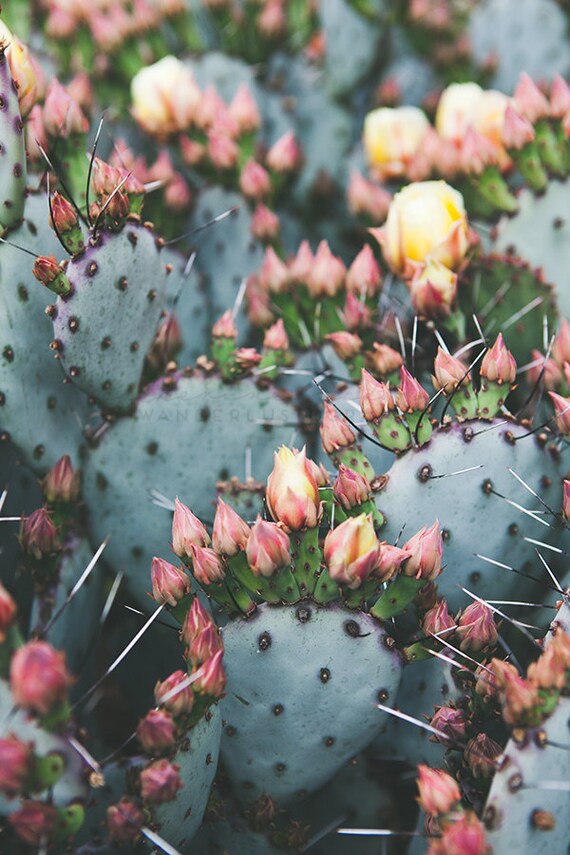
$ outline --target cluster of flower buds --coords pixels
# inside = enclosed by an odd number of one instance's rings
[[[139,217],[144,199],[145,189],[143,184],[128,170],[123,167],[113,166],[96,157],[93,162],[91,178],[91,187],[95,200],[90,207],[90,216],[93,222],[98,225],[105,225],[112,229],[121,228],[129,217]]]
[[[78,76],[75,80],[64,86],[56,78],[52,78],[46,90],[43,104],[35,103],[28,116],[25,124],[26,134],[26,148],[28,156],[32,161],[43,161],[42,148],[45,152],[50,146],[50,141],[61,146],[63,141],[70,140],[71,148],[67,151],[72,157],[77,156],[75,140],[85,134],[90,127],[83,108],[88,109],[90,97],[89,93],[82,91],[82,78]]]
[[[115,142],[114,149],[109,158],[110,165],[129,172],[143,185],[148,185],[161,190],[166,208],[173,213],[186,212],[192,203],[192,195],[188,182],[179,170],[175,169],[171,156],[166,149],[161,149],[155,160],[150,163],[143,154],[135,154],[128,146],[124,140],[120,139]]]
[[[461,791],[456,779],[446,772],[419,764],[417,784],[419,793],[418,802],[426,814],[426,824],[431,828],[436,823],[438,833],[432,838],[427,855],[451,855],[468,852],[472,855],[488,855],[490,849],[487,843],[484,827],[473,811],[465,811],[461,805]]]

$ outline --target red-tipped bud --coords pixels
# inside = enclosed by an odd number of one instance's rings
[[[533,349],[531,353],[532,360],[526,372],[526,376],[529,386],[542,383],[547,390],[554,390],[562,386],[564,379],[564,373],[558,362],[551,358],[547,359],[539,350]]]
[[[338,412],[332,404],[325,402],[323,418],[320,428],[320,433],[322,445],[324,450],[327,454],[331,454],[342,448],[350,447],[356,441],[356,437],[346,421]]]
[[[535,137],[534,127],[528,119],[523,116],[509,104],[506,109],[502,133],[502,142],[507,149],[519,150],[529,143],[533,141]]]
[[[370,484],[366,476],[359,473],[347,467],[344,464],[340,464],[338,474],[333,486],[333,493],[335,498],[345,510],[349,510],[361,504],[370,498],[371,490]]]
[[[186,685],[188,678],[188,674],[181,670],[177,670],[170,675],[162,682],[157,682],[154,689],[154,696],[157,705],[162,707],[175,717],[187,715],[192,711],[194,703],[194,694],[191,685]]]
[[[425,264],[417,269],[409,284],[411,301],[415,311],[420,317],[435,319],[448,317],[455,299],[457,290],[457,275],[440,262],[434,259],[429,258]]]
[[[49,84],[44,105],[43,115],[46,132],[53,138],[67,138],[72,135],[87,133],[89,127],[88,122],[79,105],[59,82],[55,77]]]
[[[290,278],[292,282],[301,283],[305,283],[309,277],[314,261],[314,257],[308,240],[303,240],[299,247],[296,255],[290,263],[289,272]]]
[[[202,585],[207,586],[213,583],[222,581],[225,577],[225,571],[224,564],[220,556],[212,549],[208,547],[202,547],[193,545],[192,548],[192,572],[197,581]]]
[[[192,553],[192,546],[207,546],[210,542],[210,538],[205,528],[199,519],[176,497],[172,528],[172,547],[174,552],[179,558],[184,559],[191,557]]]
[[[180,136],[179,139],[181,153],[184,161],[189,167],[195,167],[204,161],[207,155],[207,150],[205,145],[201,143],[184,136]]]
[[[454,821],[446,825],[442,835],[438,842],[439,852],[449,855],[488,855],[491,850],[487,842],[484,827],[473,812],[469,811]]]
[[[400,353],[387,345],[374,342],[372,352],[367,353],[367,357],[371,370],[382,377],[397,372],[403,364],[403,359]]]
[[[153,557],[151,565],[151,571],[152,591],[155,601],[160,605],[166,603],[172,607],[176,606],[179,601],[190,591],[190,580],[186,572],[165,560],[157,557]]]
[[[191,607],[187,613],[184,622],[181,633],[181,637],[187,645],[190,645],[196,636],[200,634],[205,627],[213,625],[212,619],[209,613],[201,604],[197,596],[193,601]]]
[[[226,310],[224,313],[212,327],[212,338],[225,338],[233,340],[237,338],[237,328],[231,310]]]
[[[500,332],[493,346],[485,355],[482,361],[480,371],[481,377],[490,382],[512,384],[516,377],[516,362],[509,350],[505,346],[502,334]]]
[[[302,151],[296,139],[293,131],[288,131],[274,143],[269,150],[266,157],[266,162],[269,168],[278,173],[285,173],[295,171],[300,167],[302,160]]]
[[[74,502],[78,499],[80,490],[80,482],[79,471],[74,470],[69,455],[64,455],[49,471],[42,482],[42,487],[45,498],[50,504],[63,503],[70,503]]]
[[[432,769],[422,763],[418,768],[418,779],[417,783],[419,792],[418,802],[423,810],[428,814],[434,816],[447,815],[460,800],[461,794],[457,782],[448,774],[440,770]]]
[[[502,747],[494,740],[489,737],[484,733],[480,733],[468,741],[464,753],[464,758],[471,772],[475,778],[489,778],[495,773],[495,762],[499,756],[503,753]]]
[[[552,391],[548,391],[554,405],[556,426],[565,435],[570,435],[570,398],[566,398]]]
[[[274,293],[283,293],[287,288],[289,284],[289,272],[287,267],[276,254],[272,247],[267,247],[259,276],[259,280],[262,287]]]
[[[286,351],[289,349],[289,341],[282,318],[280,319],[269,328],[266,330],[263,343],[264,350]]]
[[[400,410],[405,413],[421,412],[427,407],[429,400],[429,395],[420,384],[408,371],[403,365],[400,370],[400,377],[401,381],[396,398],[396,403]]]
[[[50,217],[52,227],[58,233],[63,235],[67,232],[75,228],[79,225],[79,220],[78,215],[75,209],[67,199],[57,192],[55,192],[51,200],[52,217]]]
[[[19,837],[31,846],[38,847],[43,846],[53,840],[56,825],[58,818],[58,813],[55,807],[44,802],[24,801],[19,809],[9,816],[9,821]]]
[[[132,801],[124,796],[117,804],[110,806],[107,810],[107,829],[111,840],[121,844],[134,845],[140,837],[140,831],[144,824],[144,816],[142,810]]]
[[[257,352],[255,348],[243,347],[236,350],[234,356],[236,367],[243,371],[250,371],[260,364],[263,356]]]
[[[252,237],[263,242],[267,243],[275,240],[279,235],[281,226],[279,218],[276,213],[272,211],[265,205],[259,202],[256,206],[251,219],[250,229]]]
[[[361,352],[363,344],[361,338],[357,335],[343,330],[338,332],[328,334],[325,338],[332,346],[337,356],[343,360],[351,360]]]
[[[239,133],[251,133],[255,131],[260,127],[261,119],[257,105],[249,87],[245,84],[241,84],[229,105],[228,109],[231,116],[238,125]]]
[[[19,537],[21,546],[24,552],[38,561],[51,554],[57,549],[57,530],[46,508],[40,508],[22,521]]]
[[[12,624],[16,615],[17,610],[15,602],[11,595],[0,582],[0,644],[4,642],[8,631]]]
[[[347,193],[347,198],[349,209],[353,214],[365,216],[375,223],[382,223],[386,218],[392,198],[391,194],[385,189],[364,178],[360,173],[352,171]]]
[[[195,636],[186,652],[186,658],[190,660],[196,668],[211,659],[218,651],[223,650],[223,643],[220,635],[213,623],[211,623],[202,629],[200,633]]]
[[[381,550],[378,564],[374,572],[374,576],[383,582],[387,582],[399,572],[402,564],[411,555],[408,551],[384,542],[380,543]]]
[[[403,564],[403,573],[407,576],[432,582],[442,571],[443,545],[442,536],[437,519],[430,528],[422,527],[403,547],[410,552],[412,556]]]
[[[462,144],[460,155],[461,167],[466,174],[479,176],[490,165],[496,165],[499,151],[495,143],[485,136],[479,133],[470,125],[465,134]]]
[[[240,175],[240,188],[243,195],[250,199],[257,200],[265,198],[271,191],[271,182],[270,177],[266,169],[260,164],[251,158],[245,164]]]
[[[367,305],[360,300],[356,294],[349,292],[347,295],[342,317],[347,330],[354,331],[370,327],[372,319],[371,311]]]
[[[476,601],[457,617],[458,626],[455,632],[456,637],[460,640],[460,649],[464,651],[475,652],[494,647],[498,639],[498,634],[492,611],[486,604]]]
[[[531,664],[528,669],[527,678],[532,684],[542,689],[550,690],[554,689],[561,691],[566,687],[566,675],[570,667],[570,637],[559,628],[537,661]]]
[[[219,170],[228,170],[232,169],[238,164],[239,156],[239,148],[236,142],[230,137],[212,129],[208,134],[207,154],[212,164]]]
[[[141,795],[144,801],[154,804],[160,804],[174,800],[183,785],[179,772],[179,765],[171,764],[166,758],[154,762],[141,771],[140,778]]]
[[[330,477],[328,472],[322,463],[318,465],[311,459],[307,459],[307,465],[318,487],[330,486]]]
[[[445,352],[439,346],[434,365],[434,372],[435,376],[432,377],[434,388],[438,391],[443,388],[445,396],[452,394],[461,382],[465,384],[470,382],[471,377],[463,363],[458,359]]]
[[[466,734],[467,720],[464,710],[448,707],[440,707],[434,714],[430,722],[431,726],[455,742],[463,742]],[[445,745],[449,741],[442,736],[434,735],[431,741],[437,741]]]
[[[20,706],[40,714],[48,714],[53,707],[66,701],[68,689],[72,681],[65,664],[65,654],[54,649],[49,643],[40,641],[30,641],[15,652],[10,665],[10,683],[15,702]]]
[[[562,512],[566,520],[570,522],[570,480],[564,480],[563,485],[563,497]]]
[[[267,480],[266,499],[268,508],[274,520],[282,523],[289,531],[315,527],[318,523],[321,511],[318,487],[313,474],[307,463],[305,448],[297,453],[284,445],[274,455],[274,467]]]
[[[0,792],[9,799],[24,789],[25,782],[30,773],[32,757],[31,743],[24,743],[13,734],[9,734],[6,738],[0,738]]]
[[[234,509],[226,503],[219,497],[213,526],[212,545],[215,551],[223,555],[232,556],[245,549],[250,533],[249,527]]]
[[[221,698],[225,687],[226,677],[223,665],[223,651],[219,650],[195,672],[196,679],[193,685],[196,692],[204,696],[215,698]]]
[[[349,589],[357,589],[374,573],[379,561],[381,547],[375,532],[371,517],[363,513],[358,516],[349,518],[327,534],[324,545],[324,559],[332,579],[339,583],[345,584]]]
[[[32,272],[35,278],[44,285],[52,284],[64,271],[53,255],[49,257],[44,256],[39,256],[34,263]]]
[[[546,97],[526,72],[522,72],[514,92],[514,100],[520,113],[529,120],[533,124],[540,119],[548,116],[550,112],[550,106]]]
[[[172,747],[176,740],[176,728],[172,715],[164,709],[152,710],[139,722],[136,732],[138,740],[146,753],[153,755],[160,753]]]
[[[354,293],[360,297],[364,294],[367,297],[372,298],[376,296],[381,288],[382,278],[381,270],[374,256],[372,249],[367,243],[356,257],[349,268],[346,275],[346,287],[348,291]]]
[[[346,268],[343,262],[333,254],[327,241],[323,240],[319,245],[305,283],[312,297],[318,298],[327,296],[332,297],[339,291],[343,284],[346,273]]]
[[[363,368],[361,373],[360,394],[360,406],[366,422],[374,422],[386,413],[395,408],[394,400],[387,385],[378,381]]]
[[[452,632],[451,628],[456,626],[456,622],[450,614],[446,602],[441,600],[425,613],[422,622],[422,631],[427,635],[437,635],[441,634],[443,638],[448,640],[452,637]]]
[[[290,564],[290,543],[288,535],[275,523],[265,521],[258,515],[256,521],[252,527],[246,550],[249,567],[256,576],[270,577],[279,570]]]
[[[566,80],[557,73],[553,79],[550,94],[550,113],[553,118],[561,119],[570,113],[570,87]]]

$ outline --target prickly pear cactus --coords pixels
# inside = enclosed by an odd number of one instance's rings
[[[4,42],[0,46],[0,93],[2,116],[0,127],[1,154],[0,179],[2,188],[0,202],[0,228],[3,234],[10,228],[18,224],[22,217],[24,209],[26,185],[26,158],[23,125],[19,107],[17,89],[13,80],[7,55],[10,45]]]

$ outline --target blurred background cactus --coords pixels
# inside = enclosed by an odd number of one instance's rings
[[[570,77],[568,4],[552,0],[253,0],[9,0],[0,11],[0,768],[0,851],[19,853],[310,853],[567,854],[570,810],[569,472],[564,456],[570,434],[570,323],[569,268]]]

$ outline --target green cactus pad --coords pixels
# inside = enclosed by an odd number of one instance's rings
[[[24,141],[24,131],[19,109],[17,91],[11,76],[9,65],[3,46],[0,50],[0,197],[0,234],[17,224],[23,217],[26,191],[26,155]]]

